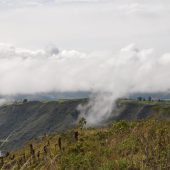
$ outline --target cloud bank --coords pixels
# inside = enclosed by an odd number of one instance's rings
[[[0,44],[0,95],[32,94],[44,92],[59,91],[57,92],[76,91],[90,91],[97,95],[91,100],[85,108],[79,108],[86,117],[89,123],[90,124],[99,123],[100,121],[109,117],[115,100],[120,97],[128,96],[130,94],[138,92],[167,92],[170,88],[170,81],[169,77],[170,69],[170,53],[159,55],[156,54],[153,49],[139,49],[134,45],[132,44],[115,52],[84,53],[74,50],[65,50],[59,51],[55,46],[42,50],[33,51],[25,49],[17,48],[11,45],[4,44]]]

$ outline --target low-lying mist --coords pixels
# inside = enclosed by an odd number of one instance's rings
[[[47,93],[52,91],[61,92],[89,91],[93,93],[91,99],[87,105],[78,107],[82,114],[80,114],[86,118],[89,125],[97,124],[108,118],[111,114],[116,99],[122,97],[128,96],[134,93],[151,92],[165,92],[169,91],[170,85],[169,72],[170,74],[170,53],[164,54],[160,56],[156,54],[153,49],[139,49],[133,44],[121,49],[116,52],[102,52],[84,53],[73,50],[64,50],[60,51],[54,47],[49,49],[33,51],[24,49],[16,48],[13,46],[4,44],[0,44],[0,95],[13,95],[24,94]]]

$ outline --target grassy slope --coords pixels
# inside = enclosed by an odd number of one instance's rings
[[[30,141],[22,148],[15,152],[9,154],[11,155],[4,159],[4,164],[2,169],[8,168],[29,170],[33,169],[40,170],[93,170],[139,170],[137,169],[146,170],[166,170],[170,169],[170,121],[160,121],[149,119],[150,120],[136,121],[114,121],[109,127],[103,128],[73,129],[61,134],[58,133],[44,136],[37,140]],[[35,156],[34,158],[30,155],[29,144],[33,144],[35,151]],[[61,137],[62,145],[62,150],[59,149],[58,142],[58,137]],[[79,132],[78,142],[74,137],[75,130]],[[47,145],[47,153],[44,152],[43,147]],[[15,153],[15,157],[12,161],[10,157]],[[37,154],[40,150],[40,156],[38,159]]]
[[[10,135],[8,142],[3,145],[0,149],[5,150],[13,150],[17,148],[22,146],[25,141],[30,140],[44,134],[45,133],[57,131],[61,131],[69,127],[73,127],[76,121],[79,114],[76,109],[78,105],[83,103],[88,100],[80,99],[82,100],[65,100],[46,102],[30,102],[22,104],[17,104],[2,106],[0,108],[0,142]],[[143,101],[141,102],[133,100],[119,100],[113,112],[112,116],[107,123],[108,123],[116,119],[121,120],[134,120],[146,118],[150,117],[154,117],[159,119],[163,119],[170,120],[170,102],[153,102]]]

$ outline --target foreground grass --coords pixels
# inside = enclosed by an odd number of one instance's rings
[[[113,122],[108,128],[103,128],[73,129],[61,134],[57,134],[45,135],[37,140],[31,141],[18,151],[11,153],[1,160],[1,169],[16,169],[30,170],[34,169],[39,170],[110,170],[170,170],[170,121],[144,120],[142,121],[121,121]],[[31,150],[29,145],[32,144],[33,148]]]

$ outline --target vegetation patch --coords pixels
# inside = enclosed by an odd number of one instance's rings
[[[22,148],[14,152],[9,153],[3,157],[1,157],[0,165],[1,169],[20,169],[29,170],[33,169],[40,170],[52,169],[59,170],[124,170],[166,170],[170,169],[170,121],[159,121],[154,119],[137,121],[114,121],[111,126],[103,128],[85,128],[85,120],[82,119],[79,123],[76,128],[67,131],[63,133],[46,134],[40,138],[29,142]]]

